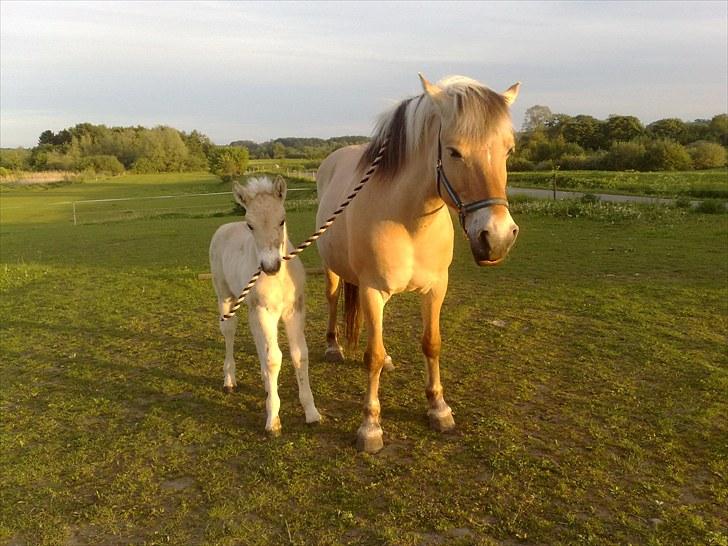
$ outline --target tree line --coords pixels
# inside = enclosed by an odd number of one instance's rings
[[[233,147],[244,147],[248,149],[251,158],[255,159],[282,158],[314,160],[321,160],[337,149],[346,146],[365,143],[369,141],[368,137],[351,135],[325,139],[315,138],[288,137],[275,139],[260,143],[249,140],[239,140],[229,143]]]
[[[635,116],[613,115],[604,120],[586,115],[553,114],[547,106],[536,105],[526,111],[522,132],[518,133],[516,151],[509,160],[509,168],[516,171],[561,169],[578,170],[634,170],[647,171],[705,169],[726,166],[728,140],[728,114],[720,114],[711,118],[686,122],[676,118],[667,118],[645,125]]]

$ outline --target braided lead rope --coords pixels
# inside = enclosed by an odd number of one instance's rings
[[[319,227],[317,231],[300,244],[293,250],[282,258],[284,260],[290,260],[296,257],[314,242],[333,224],[336,219],[346,208],[363,187],[370,179],[382,159],[388,143],[388,138],[385,138],[376,156],[360,181],[346,198],[325,222]],[[262,269],[259,268],[244,288],[237,300],[228,313],[221,316],[221,321],[225,321],[233,317],[244,301],[246,297],[262,274]]]

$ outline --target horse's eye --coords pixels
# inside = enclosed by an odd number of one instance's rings
[[[285,223],[285,219],[281,221],[279,225],[280,226],[282,227]]]
[[[451,157],[455,159],[462,159],[462,155],[457,149],[449,147],[448,150],[450,154]]]
[[[253,226],[249,223],[245,224],[247,225],[251,232],[255,230],[254,229]]]

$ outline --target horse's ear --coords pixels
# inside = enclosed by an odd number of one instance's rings
[[[503,93],[503,96],[509,106],[514,103],[518,95],[521,83],[517,82],[514,84]]]
[[[439,104],[443,97],[443,91],[440,87],[435,84],[430,83],[422,74],[423,73],[418,73],[424,92],[437,104]]]
[[[235,201],[245,209],[249,200],[249,196],[247,192],[247,188],[236,181],[233,185],[233,193]]]
[[[287,187],[286,181],[281,175],[277,175],[273,182],[273,186],[275,193],[280,199],[284,200],[286,195]]]

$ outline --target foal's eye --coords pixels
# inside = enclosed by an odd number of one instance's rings
[[[251,232],[255,230],[254,229],[253,226],[249,223],[246,224]]]
[[[448,150],[450,154],[451,158],[458,159],[462,159],[462,154],[456,149],[448,146]]]
[[[285,219],[281,221],[279,225],[280,226],[282,227],[285,223]]]

